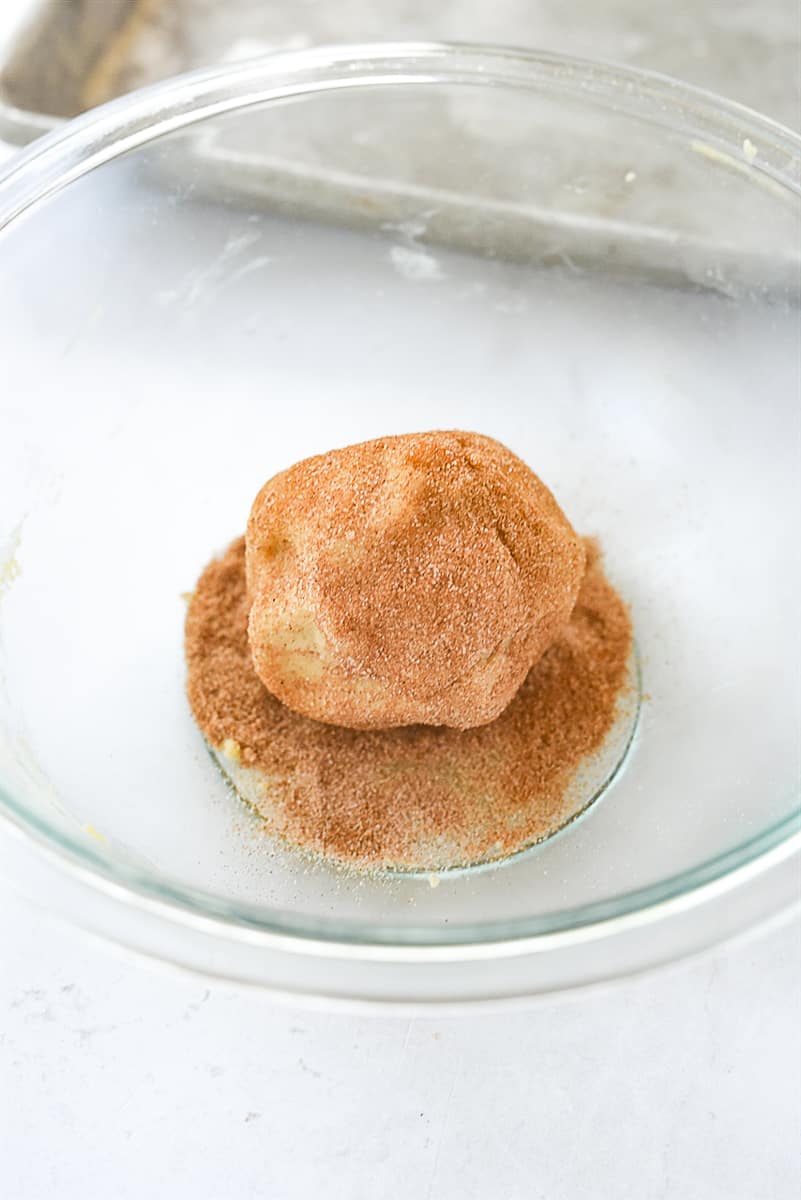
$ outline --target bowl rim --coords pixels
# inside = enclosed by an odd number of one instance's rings
[[[783,187],[801,196],[801,135],[746,106],[660,73],[606,62],[539,51],[481,44],[409,41],[355,43],[278,52],[232,64],[191,71],[129,93],[76,117],[17,153],[0,170],[0,231],[30,207],[110,160],[169,133],[236,109],[319,91],[364,86],[466,83],[568,93],[578,91],[586,99],[682,132],[712,136],[712,167],[716,149],[724,154],[728,164],[771,177]]]
[[[657,73],[550,53],[480,45],[410,42],[343,45],[278,53],[232,65],[191,72],[126,95],[65,124],[14,156],[0,171],[0,233],[33,208],[97,168],[160,137],[227,112],[312,93],[359,87],[465,84],[523,89],[553,95],[578,95],[589,104],[610,107],[660,127],[702,139],[711,150],[710,171],[720,163],[768,178],[796,197],[801,197],[801,136],[744,106]],[[441,956],[468,948],[477,957],[548,947],[555,937],[579,940],[602,936],[628,923],[642,924],[669,916],[672,909],[701,904],[801,853],[801,807],[742,844],[664,880],[614,897],[540,916],[443,927],[377,926],[360,920],[321,920],[228,900],[190,887],[177,887],[126,864],[113,863],[82,838],[54,829],[0,787],[0,818],[68,872],[174,923],[198,920],[228,936],[276,940],[288,949],[310,946],[330,954],[372,948],[381,953]]]

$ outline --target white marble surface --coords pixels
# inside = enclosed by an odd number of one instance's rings
[[[35,914],[4,891],[0,908],[0,1175],[8,1200],[138,1199],[202,1200],[235,1197],[299,1200],[324,1195],[332,1200],[391,1200],[405,1194],[436,1200],[644,1200],[796,1200],[801,1184],[798,1132],[801,1115],[801,926],[795,922],[701,959],[612,987],[538,1002],[527,1011],[460,1018],[366,1017],[291,1008],[133,962]]]

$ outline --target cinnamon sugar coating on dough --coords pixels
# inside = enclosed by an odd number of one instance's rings
[[[494,721],[509,704],[531,669],[569,621],[585,569],[585,548],[547,488],[523,462],[497,441],[474,433],[451,431],[382,438],[304,460],[268,481],[252,506],[246,537],[250,648],[256,672],[269,691],[295,712],[326,723],[362,730],[421,724],[468,729]]]

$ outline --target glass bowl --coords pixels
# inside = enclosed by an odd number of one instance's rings
[[[8,165],[0,183],[0,310],[4,381],[0,454],[0,853],[6,878],[50,908],[123,945],[173,964],[298,995],[415,1005],[509,999],[624,974],[682,956],[785,910],[798,893],[799,297],[800,141],[756,114],[666,79],[602,65],[494,48],[395,45],[319,49],[187,76],[107,105],[40,141]],[[182,653],[183,598],[207,560],[242,531],[253,495],[271,473],[306,455],[380,434],[450,426],[479,430],[506,441],[550,484],[579,531],[600,537],[609,574],[632,608],[645,693],[637,738],[620,776],[583,818],[529,853],[487,870],[428,877],[363,877],[310,861],[270,841],[224,785],[187,710]]]

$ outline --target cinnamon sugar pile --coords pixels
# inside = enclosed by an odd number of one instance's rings
[[[432,871],[501,858],[543,838],[572,818],[593,796],[586,791],[587,765],[620,730],[627,739],[636,706],[632,661],[632,633],[628,611],[603,574],[597,545],[587,541],[587,569],[571,620],[532,669],[509,706],[492,723],[464,731],[429,725],[366,731],[321,724],[290,711],[264,687],[254,669],[249,648],[244,539],[240,538],[203,572],[189,606],[185,630],[189,701],[198,725],[240,793],[259,813],[269,831],[290,843],[356,867]]]

